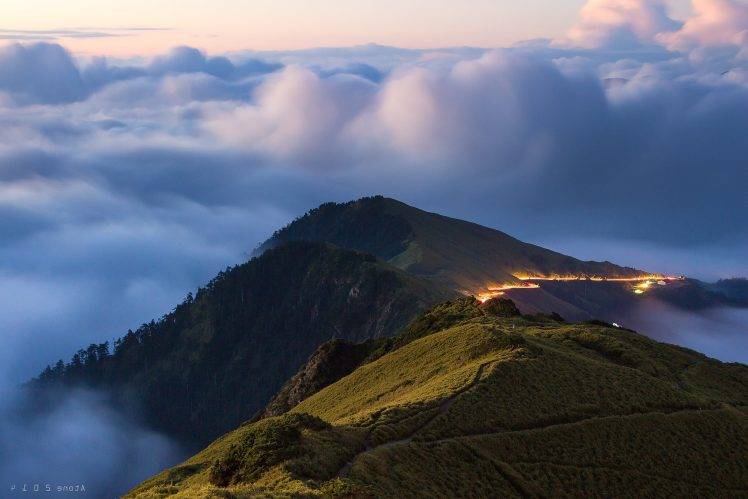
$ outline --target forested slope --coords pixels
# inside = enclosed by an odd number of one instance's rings
[[[425,283],[367,255],[318,243],[305,242],[282,245],[247,263],[226,270],[160,320],[148,323],[118,339],[110,355],[106,344],[95,345],[75,355],[72,361],[49,368],[30,385],[32,389],[84,386],[102,389],[125,407],[142,407],[147,424],[188,441],[203,444],[244,421],[260,410],[319,345],[332,338],[360,341],[394,334],[424,308],[451,295],[430,283]]]

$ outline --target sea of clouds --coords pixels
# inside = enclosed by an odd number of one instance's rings
[[[157,57],[122,60],[76,56],[55,43],[11,44],[0,48],[0,382],[3,392],[88,343],[108,340],[169,310],[187,293],[225,267],[239,262],[272,231],[321,202],[381,193],[432,210],[482,223],[574,255],[710,279],[748,274],[748,195],[748,4],[738,0],[693,0],[694,15],[684,22],[670,18],[663,2],[652,0],[589,0],[566,36],[551,40],[532,40],[502,49],[409,50],[374,45],[281,52],[240,51],[214,56],[183,46]],[[58,421],[100,421],[103,435],[133,433],[120,452],[110,447],[101,469],[116,469],[124,456],[149,463],[134,480],[174,459],[170,441],[107,415],[96,395],[79,396],[75,419],[70,405],[61,405],[62,415],[14,425],[15,440],[27,438],[27,431],[56,435],[55,445],[24,458],[21,445],[4,454],[43,470],[63,461],[87,470],[76,454],[59,454],[75,444],[77,433],[60,431]],[[164,459],[146,460],[139,438],[155,438]],[[703,345],[689,333],[678,340],[687,345]]]

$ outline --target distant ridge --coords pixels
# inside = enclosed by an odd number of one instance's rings
[[[284,242],[299,240],[324,241],[344,248],[367,252],[415,276],[427,278],[460,291],[476,294],[490,287],[521,282],[516,276],[540,277],[562,275],[627,278],[648,275],[643,271],[606,262],[584,261],[534,245],[523,242],[500,231],[469,222],[427,212],[390,198],[375,196],[344,203],[326,203],[314,209],[277,232],[256,250],[255,255]]]

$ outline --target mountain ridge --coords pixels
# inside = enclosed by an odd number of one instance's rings
[[[502,305],[492,307],[469,297],[440,304],[411,323],[403,335],[390,339],[399,345],[303,400],[288,412],[241,426],[182,464],[153,477],[132,490],[126,497],[294,496],[325,497],[425,497],[466,496],[539,497],[560,495],[647,496],[698,495],[702,497],[736,496],[746,493],[748,442],[748,365],[722,363],[690,350],[657,342],[633,332],[603,324],[567,324],[551,318],[521,316]]]
[[[288,224],[255,249],[255,255],[285,241],[302,240],[325,241],[345,248],[367,252],[413,275],[453,289],[465,295],[475,295],[483,299],[502,294],[514,300],[523,313],[558,313],[569,320],[578,321],[597,319],[624,323],[641,300],[660,300],[685,310],[700,311],[715,307],[748,307],[748,282],[744,279],[727,279],[711,284],[684,277],[668,278],[666,287],[657,285],[664,275],[622,266],[606,261],[583,261],[536,245],[525,243],[503,232],[474,223],[431,213],[383,196],[374,196],[343,203],[324,203]],[[635,294],[645,292],[637,284],[649,280],[644,296]]]
[[[390,198],[374,196],[343,203],[326,203],[306,213],[278,231],[254,251],[255,256],[279,243],[294,240],[312,240],[329,242],[345,248],[368,252],[414,275],[430,279],[468,294],[477,294],[492,287],[521,282],[517,276],[530,277],[544,277],[558,275],[613,277],[634,277],[648,274],[644,271],[615,265],[610,262],[582,261],[563,254],[521,241],[503,232],[474,223],[427,212]]]

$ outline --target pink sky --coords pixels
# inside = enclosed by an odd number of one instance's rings
[[[2,43],[40,37],[59,42],[77,53],[125,56],[160,53],[176,45],[196,46],[213,53],[241,49],[291,49],[325,46],[346,46],[373,42],[404,47],[425,48],[463,45],[489,47],[506,46],[517,41],[541,37],[554,38],[564,33],[575,21],[584,0],[469,0],[381,0],[374,2],[355,0],[165,0],[156,2],[149,0],[6,0],[0,4],[0,24]],[[119,36],[83,36],[71,34],[29,32],[35,30],[78,30],[84,33],[114,34]],[[687,12],[688,0],[671,0],[670,5],[676,16]],[[167,28],[163,30],[127,30],[123,28]]]

